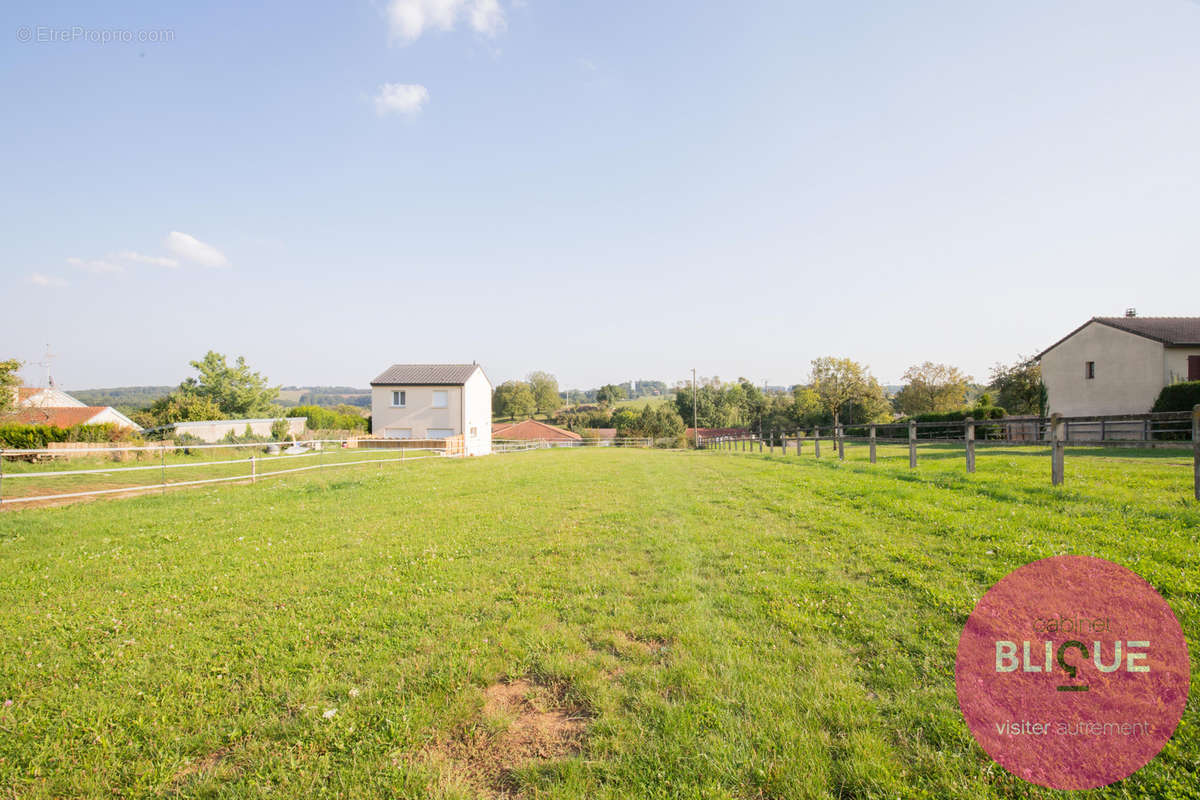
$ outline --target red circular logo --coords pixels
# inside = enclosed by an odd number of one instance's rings
[[[994,760],[1019,778],[1050,788],[1073,790],[1104,786],[1128,776],[1149,762],[1171,737],[1183,713],[1189,692],[1190,664],[1182,628],[1168,605],[1149,583],[1130,570],[1098,557],[1060,556],[1033,562],[1005,576],[983,596],[969,617],[958,644],[955,682],[960,708],[975,739]]]

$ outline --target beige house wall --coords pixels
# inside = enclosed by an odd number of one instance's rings
[[[450,429],[453,436],[462,433],[462,408],[463,386],[386,386],[372,386],[372,433],[379,436],[387,436],[387,428],[411,429],[411,438],[421,439],[428,438],[427,431],[431,429]],[[447,408],[433,408],[433,395],[435,391],[447,391]],[[405,391],[405,407],[392,407],[392,391]]]
[[[1188,356],[1200,356],[1200,348],[1176,347],[1164,347],[1164,354],[1166,377],[1166,385],[1188,380]]]
[[[1167,380],[1168,358],[1161,343],[1096,322],[1091,322],[1041,357],[1042,378],[1047,388],[1049,411],[1067,416],[1101,415],[1148,412]],[[1095,378],[1086,378],[1085,366],[1088,361],[1095,361]],[[1183,373],[1186,377],[1186,358],[1183,358]]]

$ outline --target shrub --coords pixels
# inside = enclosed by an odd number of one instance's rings
[[[366,418],[357,413],[330,409],[318,406],[308,405],[287,409],[285,416],[290,418],[307,417],[306,427],[310,430],[327,430],[366,431],[369,425]]]
[[[290,430],[288,422],[284,419],[278,419],[271,425],[271,438],[278,441],[282,441],[288,438]]]
[[[1200,381],[1179,382],[1163,388],[1159,394],[1151,410],[1153,413],[1191,411],[1195,405],[1200,404]]]
[[[0,447],[12,449],[42,449],[49,443],[70,442],[93,443],[115,442],[132,440],[136,438],[130,429],[111,423],[95,425],[77,425],[66,429],[47,425],[30,425],[11,423],[0,425]]]

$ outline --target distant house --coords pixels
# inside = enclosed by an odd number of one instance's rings
[[[46,425],[58,428],[68,428],[80,425],[89,425],[112,424],[135,431],[142,431],[141,427],[124,415],[110,407],[92,407],[80,405],[64,407],[27,406],[17,408],[8,421],[29,425]]]
[[[545,423],[530,419],[517,423],[493,425],[492,433],[493,439],[512,440],[533,440],[555,442],[569,442],[578,441],[583,438],[580,434]]]
[[[697,432],[699,433],[701,440],[710,439],[721,437],[742,437],[750,435],[749,429],[743,428],[693,428],[689,427],[685,429],[685,435],[688,440],[694,440]]]
[[[19,387],[15,391],[15,410],[5,421],[21,424],[38,425],[66,428],[82,425],[112,424],[135,431],[142,431],[141,427],[119,411],[107,406],[89,406],[57,388]]]
[[[1047,390],[1049,411],[1067,416],[1132,414],[1149,412],[1161,389],[1178,381],[1200,380],[1200,317],[1094,317],[1039,354],[1043,382]]]
[[[604,442],[610,443],[617,438],[617,428],[592,428],[587,430],[588,438],[593,438]]]
[[[485,455],[491,452],[492,430],[492,384],[478,364],[395,364],[371,381],[372,401],[372,432],[385,438],[402,439],[443,439],[463,435],[465,453],[469,455]]]

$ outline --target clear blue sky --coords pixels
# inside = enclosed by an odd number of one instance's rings
[[[48,340],[56,351],[55,377],[65,388],[176,383],[208,348],[241,356],[280,384],[365,384],[391,362],[480,361],[496,382],[542,368],[578,388],[634,378],[682,379],[691,372],[783,384],[802,381],[814,356],[845,355],[867,363],[884,383],[923,359],[951,363],[982,379],[991,364],[1046,346],[1094,314],[1200,314],[1200,4],[1191,0],[1016,0],[1012,2],[618,2],[594,0],[354,0],[342,3],[6,3],[0,14],[0,161],[1,356],[37,361]]]

